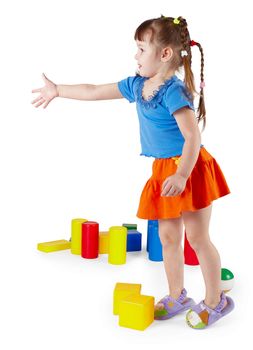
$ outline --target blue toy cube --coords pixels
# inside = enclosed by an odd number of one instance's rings
[[[127,252],[140,251],[141,251],[142,247],[142,234],[136,230],[128,230],[127,235]]]

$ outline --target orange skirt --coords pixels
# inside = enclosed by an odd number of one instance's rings
[[[152,220],[181,217],[182,211],[195,211],[208,206],[215,200],[230,193],[230,191],[224,176],[217,162],[207,150],[202,146],[200,150],[199,156],[190,176],[187,181],[185,189],[180,195],[174,196],[161,196],[163,181],[169,176],[175,174],[180,156],[168,158],[156,158],[153,163],[152,168],[152,175],[145,185],[141,194],[139,206],[137,213],[137,218]]]

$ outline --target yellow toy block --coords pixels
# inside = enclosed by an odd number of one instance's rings
[[[127,229],[126,227],[118,226],[113,226],[109,228],[109,245],[108,258],[108,262],[111,264],[117,265],[124,264],[126,263],[127,239]]]
[[[81,246],[82,228],[82,223],[89,221],[86,219],[80,218],[76,218],[71,220],[71,252],[72,254],[81,255]]]
[[[103,231],[105,232],[99,232],[99,254],[104,254],[108,253],[109,245],[109,232],[107,231]]]
[[[37,248],[39,250],[43,252],[51,252],[63,250],[72,248],[71,247],[71,242],[70,242],[66,240],[57,240],[55,241],[46,242],[42,243],[38,243]]]
[[[152,296],[141,295],[135,294],[136,295],[131,295],[121,300],[119,304],[119,326],[125,327],[137,330],[145,330],[154,320],[154,297]]]
[[[140,294],[141,290],[141,284],[137,284],[121,283],[116,283],[114,290],[113,303],[113,311],[114,315],[118,315],[119,313],[119,304],[121,300],[128,296],[135,294]]]

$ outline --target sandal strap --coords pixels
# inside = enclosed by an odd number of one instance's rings
[[[218,312],[219,313],[221,312],[224,307],[225,301],[226,301],[226,297],[224,292],[222,292],[221,295],[221,299],[219,303],[215,308],[214,311]]]
[[[187,292],[185,288],[184,288],[181,293],[179,297],[180,298],[175,299],[168,295],[167,295],[158,302],[163,304],[165,308],[168,313],[174,312],[178,310],[182,309],[182,303],[184,300],[187,294]]]
[[[185,288],[183,288],[183,291],[182,289],[181,294],[178,299],[176,299],[181,305],[182,303],[185,299],[187,295],[187,292]]]

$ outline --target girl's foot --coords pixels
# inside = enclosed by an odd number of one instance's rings
[[[189,326],[195,329],[203,329],[209,326],[217,321],[229,313],[234,309],[234,303],[231,297],[226,297],[224,292],[221,293],[221,299],[219,303],[215,308],[211,308],[202,301],[196,305],[187,313],[186,317],[186,321]]]
[[[219,302],[215,304],[209,303],[204,300],[205,305],[209,307],[210,309],[214,309],[219,305],[220,301]],[[225,308],[226,307],[228,303],[227,304],[227,299],[225,298],[224,304],[222,306],[221,310]]]
[[[192,307],[196,304],[193,299],[185,297],[187,296],[187,292],[184,287],[181,293],[179,297],[180,298],[175,299],[168,295],[166,296],[158,302],[155,306],[155,314],[154,318],[157,320],[165,320],[170,318]]]

